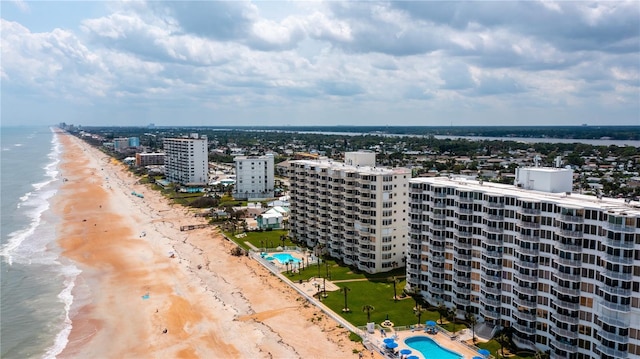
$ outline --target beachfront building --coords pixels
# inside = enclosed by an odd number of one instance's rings
[[[234,157],[236,178],[234,193],[233,195],[234,199],[241,199],[245,200],[250,199],[255,200],[266,199],[274,197],[274,185],[275,181],[274,172],[274,157],[270,154],[262,156],[238,156]]]
[[[207,138],[194,138],[193,136],[190,138],[167,138],[163,139],[165,155],[164,159],[165,171],[165,176],[168,181],[184,185],[202,186],[208,184],[208,163],[207,142]]]
[[[519,171],[514,186],[451,177],[423,178],[410,180],[410,232],[407,282],[410,287],[418,288],[421,295],[431,304],[457,308],[458,317],[472,312],[483,325],[476,329],[511,328],[513,342],[520,348],[550,350],[551,358],[639,358],[640,351],[640,205],[622,200],[580,195],[566,190],[572,187],[570,170],[533,167]],[[554,191],[531,190],[526,187]]]
[[[135,160],[136,166],[164,165],[165,153],[136,153],[136,157]]]
[[[114,150],[119,151],[125,150],[125,149],[129,148],[129,138],[123,137],[119,137],[121,138],[114,138],[113,141],[113,146]]]
[[[290,235],[296,240],[305,243],[308,247],[320,249],[325,253],[363,271],[370,273],[385,272],[405,265],[406,252],[405,245],[408,239],[408,182],[410,178],[410,170],[405,168],[383,168],[375,166],[375,152],[346,152],[344,163],[324,159],[291,161],[289,170],[290,192]]]

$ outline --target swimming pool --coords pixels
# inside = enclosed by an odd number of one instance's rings
[[[439,345],[429,337],[421,336],[416,336],[405,339],[405,344],[414,349],[418,351],[422,354],[424,358],[435,359],[462,359],[462,355],[459,354],[444,348]]]
[[[281,264],[285,264],[288,262],[298,263],[302,261],[288,253],[275,253],[270,256],[277,260]],[[265,258],[268,259],[270,258]]]

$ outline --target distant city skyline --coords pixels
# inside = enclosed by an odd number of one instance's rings
[[[218,1],[175,2],[23,1],[2,1],[1,27],[1,125],[70,123],[87,126],[112,125],[145,126],[153,122],[156,126],[354,125],[464,126],[469,125],[640,125],[640,8],[637,1],[580,2],[576,1],[494,1],[472,2],[406,1],[383,2],[301,1],[222,2]]]

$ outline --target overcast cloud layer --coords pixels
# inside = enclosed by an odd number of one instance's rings
[[[2,2],[1,32],[2,126],[24,123],[50,124],[60,122],[88,125],[308,125],[576,125],[640,125],[640,1],[572,2],[567,1],[391,2],[213,2],[41,2]]]

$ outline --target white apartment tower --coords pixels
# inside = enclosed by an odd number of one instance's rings
[[[315,160],[299,160],[290,162],[289,173],[291,202],[290,223],[290,233],[295,239],[306,243],[309,247],[320,248],[329,255],[368,273],[385,272],[405,265],[406,253],[406,245],[408,238],[408,184],[411,172],[405,168],[381,168],[375,166],[375,152],[350,152],[345,154],[345,163],[335,162],[327,159]]]
[[[234,199],[265,199],[274,197],[274,188],[275,184],[274,171],[274,157],[270,154],[262,156],[238,156],[234,158],[235,166],[236,179],[234,195]]]
[[[208,147],[206,138],[165,138],[163,141],[165,156],[164,164],[165,166],[165,176],[168,181],[185,185],[206,185],[208,182]]]
[[[552,183],[556,181],[571,181],[571,177],[548,168],[532,169],[523,172],[517,183],[528,185],[532,177],[545,188],[559,188],[563,192],[555,193],[522,189],[522,185],[512,186],[452,178],[419,178],[410,180],[410,237],[408,248],[407,281],[410,286],[417,287],[428,302],[457,308],[458,316],[473,312],[481,323],[490,327],[511,327],[513,341],[518,347],[545,351],[550,349],[551,358],[640,358],[640,206],[620,200],[584,196],[564,191],[568,183]]]

